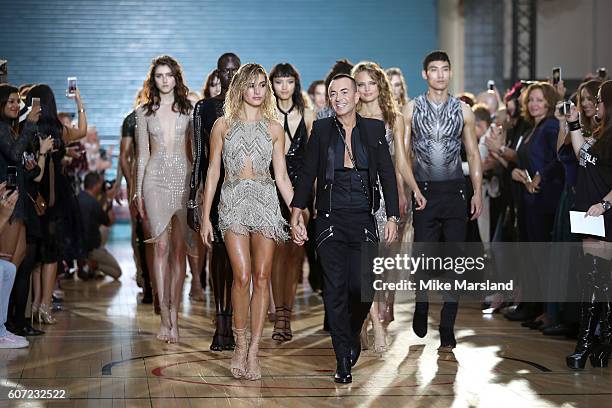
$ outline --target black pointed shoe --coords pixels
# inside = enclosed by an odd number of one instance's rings
[[[352,382],[351,368],[350,357],[344,357],[337,359],[337,369],[334,378],[334,382],[342,384],[347,384]]]

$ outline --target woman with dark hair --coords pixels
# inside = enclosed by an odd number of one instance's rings
[[[135,197],[139,213],[144,220],[148,221],[151,237],[147,242],[154,243],[154,274],[161,312],[161,325],[157,338],[162,341],[175,343],[179,341],[178,314],[186,271],[186,252],[195,246],[186,223],[186,211],[185,207],[188,197],[188,169],[190,165],[192,134],[193,129],[191,116],[192,105],[188,98],[188,89],[183,80],[182,68],[175,59],[169,56],[161,56],[153,59],[143,86],[143,104],[136,109],[137,169]]]
[[[7,84],[0,84],[0,182],[7,181],[9,174],[9,166],[17,190],[25,191],[25,180],[24,176],[23,155],[29,145],[34,141],[37,128],[36,124],[40,116],[40,109],[36,112],[32,111],[29,116],[20,133],[17,132],[19,113],[19,104],[20,100],[17,87]],[[25,223],[25,194],[21,194],[8,224],[5,228],[0,245],[0,252],[18,268],[25,255],[26,248]]]
[[[573,150],[579,162],[576,190],[575,210],[585,212],[587,216],[594,217],[603,216],[605,227],[605,237],[583,236],[584,267],[580,269],[579,279],[582,290],[581,319],[576,347],[574,352],[566,358],[567,367],[574,369],[583,369],[589,356],[593,367],[607,367],[612,345],[612,312],[609,292],[612,249],[612,81],[607,81],[602,84],[596,97],[597,101],[596,110],[600,123],[590,137],[583,132],[578,109],[572,107],[567,119]],[[600,327],[599,340],[595,338],[596,327]]]
[[[294,188],[303,164],[303,158],[308,137],[310,133],[314,119],[313,111],[305,107],[301,91],[301,84],[300,75],[293,65],[286,63],[281,63],[273,67],[270,73],[270,79],[276,101],[277,117],[283,125],[285,137],[285,156],[287,172]],[[290,323],[299,277],[302,272],[304,253],[304,248],[290,241],[278,244],[274,256],[272,272],[272,291],[275,307],[275,324],[272,336],[274,340],[282,342],[291,340],[293,336]],[[290,220],[290,209],[281,203],[281,209],[286,221]]]
[[[578,168],[578,161],[572,147],[571,138],[567,126],[566,116],[561,111],[564,101],[557,103],[554,116],[560,121],[560,127],[557,142],[558,157],[564,169],[564,188],[560,198],[553,227],[552,240],[556,242],[575,242],[580,239],[577,235],[571,233],[571,229],[569,211],[574,207],[576,192],[576,183]],[[595,116],[596,112],[596,105],[595,100],[601,81],[592,80],[581,84],[578,89],[576,100],[582,126],[583,137],[590,137],[596,126]],[[567,310],[574,304],[570,303],[546,303],[546,314],[551,323],[540,328],[544,335],[565,335],[570,333],[570,326],[561,321],[563,316],[571,315]],[[559,281],[565,282],[569,274],[575,267],[571,261],[574,255],[564,247],[560,247],[559,251],[555,251],[552,255],[550,265]],[[566,313],[561,313],[563,308]]]
[[[204,87],[201,92],[203,99],[206,99],[215,97],[221,93],[221,83],[218,69],[215,69],[209,73],[206,80]]]
[[[235,348],[230,367],[233,377],[256,380],[261,378],[261,370],[258,359],[259,344],[262,334],[268,305],[271,268],[276,242],[287,240],[286,223],[281,214],[277,192],[277,187],[288,207],[294,194],[286,168],[283,128],[276,121],[275,105],[270,82],[262,65],[252,63],[241,66],[233,78],[225,99],[225,116],[216,120],[211,133],[210,158],[204,191],[201,237],[209,247],[214,240],[213,225],[210,218],[212,205],[220,174],[222,159],[225,170],[219,206],[219,225],[231,263],[233,272],[232,299],[234,319]],[[250,308],[251,345],[247,345],[247,323]],[[253,281],[253,294],[249,295],[251,277]],[[276,178],[272,180],[270,170],[271,164]]]
[[[33,276],[33,283],[34,287],[41,281],[41,289],[32,301],[32,312],[39,322],[46,324],[55,324],[56,320],[51,313],[51,302],[55,283],[58,262],[63,259],[64,251],[64,240],[66,228],[65,209],[67,201],[71,199],[72,192],[70,182],[62,172],[62,161],[65,151],[65,145],[84,137],[87,131],[87,120],[79,89],[75,93],[75,100],[78,112],[78,128],[69,128],[62,124],[58,116],[55,97],[50,87],[44,84],[38,84],[29,89],[25,103],[31,107],[33,98],[39,98],[42,111],[38,126],[39,135],[51,136],[53,143],[53,148],[45,163],[44,173],[39,185],[39,190],[47,205],[45,213],[40,217],[41,239],[33,246],[28,248],[28,252],[37,248],[37,254],[36,259],[42,264],[40,280],[36,270]]]
[[[322,80],[315,80],[309,85],[307,93],[311,100],[314,107],[315,113],[322,109],[326,106],[327,96],[327,91],[325,87],[325,82]]]

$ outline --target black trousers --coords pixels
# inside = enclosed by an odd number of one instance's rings
[[[419,211],[413,210],[414,242],[462,242],[466,240],[467,217],[465,209],[467,205],[466,185],[464,179],[436,182],[418,182],[419,188],[427,201],[426,208]],[[442,292],[444,303],[440,318],[440,328],[453,329],[457,314],[459,297],[455,291]],[[415,313],[427,313],[428,307],[428,298],[427,291],[416,290],[416,308]]]
[[[362,252],[364,242],[378,243],[374,218],[368,211],[355,212],[335,210],[331,213],[325,213],[319,212],[315,227],[315,244],[323,272],[324,286],[323,296],[334,350],[337,358],[349,357],[351,343],[354,337],[358,335],[372,304],[371,296],[362,297],[362,288],[366,294],[373,287],[370,278],[372,277],[370,251]],[[363,271],[362,267],[370,269]]]

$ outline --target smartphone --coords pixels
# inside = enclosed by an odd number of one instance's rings
[[[560,114],[565,116],[569,114],[571,111],[572,102],[570,101],[564,101],[559,107],[559,112]]]
[[[597,73],[598,73],[598,77],[602,80],[605,80],[607,77],[607,69],[604,67],[599,67]]]
[[[554,67],[552,73],[553,85],[557,85],[560,81],[562,78],[561,71],[561,67]]]
[[[528,171],[525,168],[525,173],[527,177],[528,182],[531,183],[532,181],[532,179]]]
[[[487,83],[487,89],[490,91],[494,91],[495,83],[493,80],[489,80]]]
[[[66,96],[69,97],[74,97],[76,92],[77,86],[77,77],[68,77],[67,80],[67,85]]]
[[[17,167],[15,166],[8,166],[7,171],[7,180],[6,189],[10,191],[12,191],[16,190],[17,186]]]
[[[35,110],[36,108],[40,108],[40,98],[34,97],[33,96],[31,103],[32,109]]]

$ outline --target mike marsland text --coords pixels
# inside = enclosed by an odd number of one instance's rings
[[[489,280],[481,282],[473,282],[465,280],[443,281],[433,279],[431,280],[421,280],[416,282],[408,280],[401,280],[397,282],[385,282],[382,280],[375,280],[372,287],[376,290],[411,290],[448,291],[452,290],[459,291],[514,291],[514,281],[510,280],[506,282],[493,282]]]

